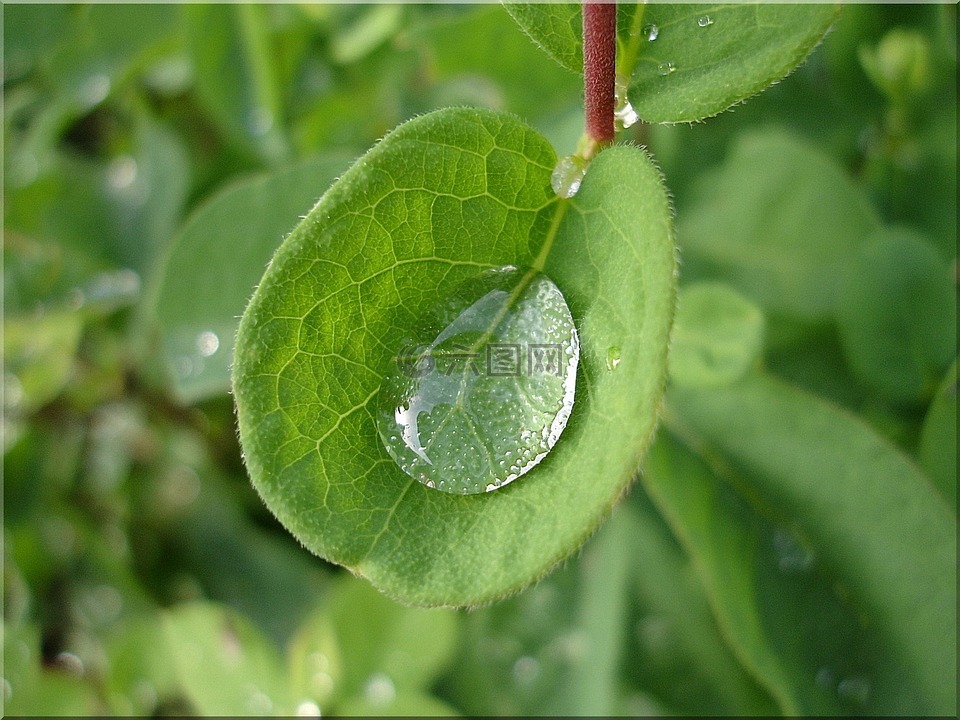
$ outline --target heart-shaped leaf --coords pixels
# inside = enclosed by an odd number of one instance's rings
[[[575,549],[593,530],[628,485],[652,433],[665,373],[666,343],[673,311],[675,262],[668,201],[659,173],[642,151],[624,146],[607,149],[595,159],[576,198],[560,201],[550,190],[550,176],[557,156],[543,137],[513,117],[486,110],[441,110],[410,121],[387,136],[334,185],[279,249],[242,319],[236,345],[233,380],[242,442],[251,479],[271,510],[309,549],[366,577],[388,594],[410,603],[464,605],[500,597],[529,583]],[[541,271],[557,285],[571,310],[581,341],[576,400],[565,433],[547,457],[524,477],[497,491],[467,497],[429,489],[401,471],[387,453],[377,433],[373,401],[406,335],[429,308],[482,269],[513,265]]]
[[[641,119],[653,123],[688,122],[710,117],[755,94],[791,72],[821,40],[837,16],[840,6],[767,4],[719,5],[661,4],[621,4],[618,9],[618,72],[629,86],[629,99]],[[582,44],[580,5],[507,3],[506,8],[536,43],[565,67],[582,73]]]

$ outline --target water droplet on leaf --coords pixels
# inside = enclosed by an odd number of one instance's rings
[[[614,346],[609,348],[606,359],[606,363],[608,370],[615,370],[621,362],[621,351],[619,347]]]
[[[647,41],[652,42],[658,38],[659,34],[659,27],[655,24],[649,24],[642,28],[641,32],[643,36]]]
[[[658,74],[662,76],[667,76],[674,72],[676,69],[675,65],[672,62],[668,61],[659,64],[657,68]]]
[[[525,686],[530,686],[538,679],[541,673],[541,666],[538,660],[530,656],[522,656],[513,664],[512,673],[514,680],[518,685]]]
[[[573,197],[579,189],[587,169],[587,162],[582,158],[576,155],[572,155],[561,158],[558,162],[551,175],[551,186],[557,196],[565,199]]]
[[[451,297],[437,304],[415,330],[415,338],[403,345],[382,384],[377,401],[377,427],[387,451],[404,472],[430,487],[455,494],[473,494],[494,491],[531,470],[551,451],[565,427],[573,406],[580,344],[570,311],[557,286],[542,273],[509,267],[486,272],[460,286]]]
[[[837,694],[840,699],[853,705],[862,706],[869,700],[871,689],[871,684],[867,677],[860,675],[856,675],[842,679],[837,686]]]
[[[798,573],[810,570],[815,560],[814,552],[808,547],[804,545],[789,532],[779,527],[773,534],[773,544],[777,559],[779,569],[785,573]]]
[[[706,15],[699,17],[697,22],[699,27],[705,27],[709,26],[713,24],[713,19]]]
[[[616,87],[616,102],[614,114],[615,119],[615,123],[617,130],[627,129],[636,123],[639,119],[639,117],[629,100],[626,85],[618,80]]]

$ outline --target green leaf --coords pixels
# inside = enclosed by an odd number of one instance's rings
[[[347,717],[374,717],[378,716],[395,717],[409,716],[414,717],[456,717],[460,715],[455,709],[444,702],[422,691],[405,691],[374,698],[351,698],[337,706],[337,715]]]
[[[238,318],[263,271],[284,236],[350,161],[343,155],[323,155],[262,176],[240,180],[227,187],[198,209],[189,219],[172,244],[168,257],[158,270],[146,317],[156,318],[160,331],[161,350],[177,397],[188,404],[229,390],[229,367]]]
[[[957,421],[958,411],[957,388],[957,364],[956,360],[943,379],[931,403],[924,421],[920,439],[919,458],[923,468],[934,482],[950,506],[956,508],[957,484]]]
[[[40,650],[40,631],[31,626],[11,627],[5,623],[3,630],[4,715],[35,716],[76,716],[101,714],[103,709],[98,700],[94,685],[68,672],[44,668]]]
[[[176,606],[165,614],[163,626],[167,644],[174,661],[181,688],[198,714],[227,716],[283,714],[288,702],[283,672],[277,650],[244,616],[212,603],[199,601]]]
[[[859,252],[843,285],[837,310],[840,335],[846,356],[854,372],[863,383],[895,401],[908,402],[928,397],[956,352],[957,341],[956,328],[957,309],[955,281],[951,277],[952,272],[934,247],[922,236],[910,230],[891,228],[872,236]]]
[[[757,3],[734,5],[635,5],[633,13],[641,15],[643,24],[657,27],[656,41],[647,41],[642,34],[630,37],[622,73],[630,73],[629,98],[640,118],[648,122],[689,122],[712,116],[757,93],[788,74],[803,61],[823,37],[838,15],[839,5],[798,5]]]
[[[671,380],[682,385],[705,387],[733,382],[746,373],[759,357],[762,349],[764,322],[763,314],[757,306],[729,287],[721,283],[701,282],[682,288],[678,300],[678,310],[671,338],[669,365]]]
[[[505,2],[504,7],[537,45],[563,66],[574,72],[582,74],[583,68],[582,39],[582,13],[579,3],[513,3]]]
[[[455,702],[467,715],[546,716],[571,716],[618,712],[623,691],[623,671],[631,624],[629,584],[635,564],[631,556],[633,523],[626,507],[621,505],[578,555],[563,568],[521,594],[464,616],[465,633],[447,685],[452,685]]]
[[[920,706],[915,687],[904,681],[903,665],[883,649],[875,633],[862,622],[842,591],[838,595],[836,578],[820,560],[820,552],[790,526],[771,522],[753,509],[704,463],[668,433],[662,433],[648,456],[643,475],[646,485],[691,555],[717,619],[736,654],[778,700],[782,713],[807,715],[885,712],[915,713]]]
[[[331,57],[336,63],[346,64],[360,60],[396,33],[403,20],[403,6],[399,4],[370,5],[362,8],[358,18],[335,34],[331,41],[330,48]]]
[[[577,624],[586,637],[583,652],[572,665],[563,687],[558,694],[566,702],[557,706],[566,709],[568,716],[590,716],[601,717],[615,714],[620,685],[617,670],[625,653],[625,640],[623,631],[628,613],[628,595],[627,590],[632,568],[629,550],[632,543],[633,520],[628,511],[621,511],[614,514],[585,550],[581,563],[581,592],[577,614]]]
[[[330,701],[341,685],[344,672],[342,657],[334,626],[327,608],[325,604],[309,616],[295,632],[287,647],[287,668],[293,702],[297,706],[304,702],[312,702],[323,710],[328,710]]]
[[[131,268],[140,273],[147,271],[173,235],[186,197],[189,174],[185,152],[178,138],[163,125],[141,114],[128,140],[132,144],[131,153],[114,153],[105,163],[64,152],[56,152],[51,159],[51,167],[34,181],[11,191],[6,225],[38,239],[55,241],[102,263]]]
[[[734,633],[724,633],[713,616],[704,584],[695,572],[691,562],[648,499],[635,489],[632,499],[632,527],[630,549],[634,562],[634,586],[643,606],[639,638],[645,654],[634,660],[641,682],[650,683],[658,665],[666,666],[665,679],[655,686],[659,696],[669,700],[684,714],[705,715],[709,714],[751,716],[776,714],[777,707],[772,698],[744,668],[727,640]],[[663,430],[645,460],[642,478],[645,486],[655,490],[663,457]],[[670,481],[684,487],[693,484],[688,476],[672,475]]]
[[[470,8],[470,12],[448,17],[443,16],[421,24],[401,37],[414,46],[422,44],[421,53],[428,58],[427,67],[436,78],[427,99],[432,107],[468,105],[506,111],[518,114],[544,133],[555,147],[574,147],[582,129],[582,110],[580,103],[582,80],[558,65],[535,48],[500,7],[478,3]],[[571,132],[566,131],[561,120],[571,115],[576,119]]]
[[[678,232],[689,271],[700,277],[723,278],[770,313],[779,313],[807,320],[821,320],[833,317],[848,268],[868,235],[879,227],[879,220],[861,193],[834,160],[804,141],[780,130],[752,130],[739,136],[722,167],[703,177],[681,220]]]
[[[679,427],[726,467],[740,471],[749,485],[749,494],[791,520],[852,595],[854,603],[908,672],[904,685],[919,688],[922,707],[913,708],[911,714],[953,714],[956,709],[956,612],[956,519],[920,469],[864,425],[819,399],[765,376],[749,376],[733,386],[702,391],[673,388],[667,401]]]
[[[575,549],[596,526],[628,484],[651,434],[663,380],[666,342],[674,300],[674,259],[668,203],[658,172],[637,148],[611,148],[597,157],[574,201],[558,201],[549,188],[556,156],[544,139],[514,118],[485,111],[447,110],[417,118],[389,135],[341,178],[279,250],[242,319],[235,354],[234,385],[242,444],[252,480],[271,510],[309,549],[368,578],[388,594],[418,604],[472,604],[499,597],[527,584]],[[542,270],[563,292],[582,338],[576,405],[563,437],[536,470],[500,491],[459,498],[424,487],[403,473],[385,453],[368,406],[405,335],[430,306],[479,270],[511,264]],[[623,360],[607,369],[612,352]]]
[[[271,59],[270,18],[264,5],[192,5],[183,8],[187,41],[195,68],[197,92],[211,114],[232,142],[251,151],[266,161],[275,162],[287,156],[288,148],[283,129],[283,117],[276,66]]]
[[[134,616],[107,640],[105,647],[110,669],[108,674],[106,691],[111,711],[118,716],[149,715],[156,711],[160,703],[174,696],[177,689],[174,657],[169,656],[163,626],[155,611]]]
[[[75,354],[82,333],[84,318],[78,312],[43,313],[39,318],[5,318],[3,323],[4,387],[4,408],[22,414],[32,412],[56,397],[69,379],[74,366]]]
[[[839,5],[795,5],[773,4],[725,5],[653,4],[621,4],[618,9],[618,74],[628,81],[630,101],[642,120],[653,123],[690,122],[710,117],[755,94],[790,73],[816,47],[838,15]],[[579,4],[506,4],[506,9],[540,47],[567,68],[582,74],[582,18]]]
[[[343,676],[341,685],[336,692],[338,710],[341,700],[352,697],[363,697],[375,704],[401,692],[426,690],[450,660],[457,643],[458,617],[454,611],[447,609],[429,609],[405,607],[380,594],[367,583],[348,576],[343,578],[330,599],[326,612],[340,651]]]

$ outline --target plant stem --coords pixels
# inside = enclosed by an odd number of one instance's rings
[[[596,146],[590,156],[601,146],[612,142],[615,134],[614,120],[616,59],[616,4],[611,0],[583,0],[583,46],[585,102],[585,133],[591,145]]]

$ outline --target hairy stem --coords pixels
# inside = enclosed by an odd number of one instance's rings
[[[598,148],[613,141],[615,132],[614,122],[616,59],[616,4],[611,0],[583,0],[583,40],[585,107],[585,135]]]

